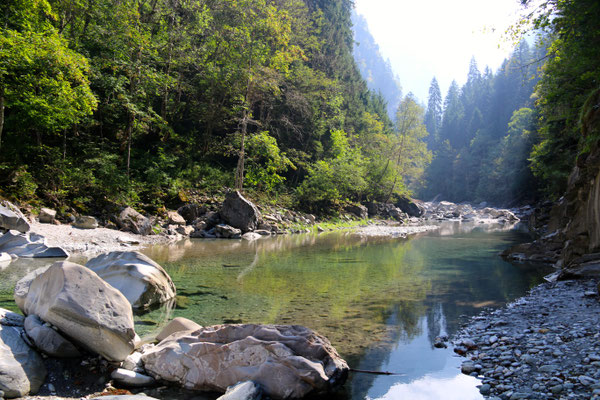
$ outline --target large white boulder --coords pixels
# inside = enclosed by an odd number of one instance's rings
[[[167,273],[160,265],[141,253],[130,251],[117,251],[104,254],[90,260],[86,266],[124,295],[134,308],[145,308],[155,304],[163,303],[174,298],[176,294],[175,285]]]
[[[11,203],[7,201],[2,201],[0,204],[0,228],[8,230],[15,230],[24,233],[30,231],[30,226],[25,216],[21,213],[19,209]]]
[[[44,382],[47,373],[42,359],[39,354],[29,347],[22,338],[23,331],[22,328],[11,326],[5,326],[0,324],[0,391],[4,392],[4,397],[9,398],[13,398],[25,396],[29,394],[35,394]]]
[[[69,253],[65,250],[59,247],[49,247],[46,242],[46,239],[42,236],[28,232],[23,234],[13,230],[6,233],[0,237],[0,253],[3,252],[22,258],[45,258],[68,257]]]
[[[155,378],[176,383],[187,389],[196,390],[215,390],[223,392],[230,386],[242,381],[252,380],[261,386],[267,395],[275,399],[301,398],[309,394],[326,393],[336,386],[343,384],[347,376],[348,366],[339,356],[328,340],[310,329],[299,326],[267,325],[219,325],[194,331],[186,331],[172,334],[157,345],[146,350],[142,357],[145,369]]]
[[[20,291],[15,297],[17,304],[22,304],[22,310],[26,315],[33,314],[56,327],[65,335],[87,349],[102,356],[110,361],[123,361],[134,349],[135,335],[132,309],[128,300],[117,290],[103,280],[91,270],[83,266],[68,262],[57,262],[33,279],[28,286],[16,284]]]

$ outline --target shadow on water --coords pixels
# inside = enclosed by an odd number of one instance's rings
[[[528,235],[512,227],[453,223],[444,223],[439,230],[407,239],[365,238],[348,231],[331,233],[272,237],[253,242],[229,240],[188,240],[172,245],[147,248],[144,252],[165,267],[177,286],[178,296],[175,303],[136,316],[136,329],[141,336],[155,332],[171,318],[182,316],[204,325],[227,323],[273,323],[306,325],[326,336],[353,368],[364,370],[392,371],[403,375],[387,376],[355,374],[335,398],[344,399],[387,398],[434,399],[480,399],[475,379],[460,374],[459,361],[449,349],[434,349],[432,342],[438,336],[457,332],[463,316],[477,314],[482,308],[499,306],[524,294],[529,288],[538,283],[547,271],[534,267],[510,265],[498,257],[498,253],[508,246],[529,240]],[[0,307],[7,302],[7,294],[16,281],[12,275],[23,276],[26,272],[0,271]]]

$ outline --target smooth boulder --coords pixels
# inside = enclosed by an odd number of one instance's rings
[[[15,230],[24,233],[28,232],[30,229],[29,223],[25,217],[16,206],[11,203],[7,201],[2,201],[0,204],[0,228],[7,230]]]
[[[4,391],[4,397],[9,398],[13,398],[25,396],[29,394],[35,394],[44,382],[47,373],[42,359],[39,354],[28,346],[21,336],[23,332],[22,328],[11,326],[0,325],[0,391]]]
[[[98,222],[94,217],[90,216],[80,216],[73,225],[73,227],[80,229],[94,229],[98,228]]]
[[[16,231],[9,231],[0,237],[0,253],[3,252],[10,254],[8,255],[24,258],[49,258],[68,257],[69,253],[65,250],[59,247],[49,247],[46,242],[46,239],[42,236],[28,232],[23,234]]]
[[[116,221],[119,228],[124,231],[127,231],[142,235],[148,235],[152,234],[152,221],[130,207],[124,208],[118,216]]]
[[[258,225],[261,218],[261,215],[256,206],[251,202],[242,196],[239,191],[230,191],[227,195],[220,211],[221,218],[228,224],[235,228],[239,229],[243,232],[253,231],[258,228]]]
[[[57,262],[32,280],[24,296],[25,285],[21,286],[19,296],[23,304],[22,310],[26,315],[34,314],[56,327],[66,336],[92,352],[100,355],[110,361],[123,361],[134,349],[135,335],[132,309],[128,300],[117,290],[103,280],[93,271],[83,266],[68,262]]]
[[[194,331],[202,329],[202,326],[191,320],[181,317],[176,317],[166,325],[156,337],[156,340],[160,342],[169,336],[174,333],[186,331]]]
[[[42,321],[35,315],[29,315],[25,320],[24,325],[25,331],[35,346],[42,352],[52,357],[61,358],[73,358],[81,356],[81,354],[75,346],[56,331]]]
[[[205,328],[192,332],[188,331],[173,334],[157,345],[145,351],[142,360],[147,371],[155,378],[176,383],[187,389],[196,390],[215,390],[223,392],[229,387],[243,381],[251,380],[260,385],[269,397],[276,399],[301,398],[309,394],[322,394],[345,382],[349,367],[339,356],[328,340],[310,329],[299,326],[269,325],[250,325],[221,325]]]
[[[141,253],[132,251],[117,251],[101,255],[88,261],[86,266],[96,273],[102,279],[121,292],[131,304],[133,308],[145,308],[155,304],[163,303],[174,298],[176,294],[175,285],[167,273],[160,265]]]

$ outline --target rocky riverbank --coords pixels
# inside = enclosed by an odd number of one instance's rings
[[[485,312],[475,318],[454,338],[455,352],[468,358],[461,367],[463,373],[481,378],[480,392],[490,399],[600,399],[600,306],[596,281],[583,281],[566,281],[542,284],[532,289],[528,295],[498,310]]]

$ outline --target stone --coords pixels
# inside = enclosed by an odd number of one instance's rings
[[[186,220],[176,211],[167,211],[167,213],[168,223],[174,225],[186,225]]]
[[[40,387],[44,382],[46,375],[46,370],[42,359],[39,354],[28,346],[21,336],[23,332],[22,328],[0,325],[0,390],[4,392],[4,397],[11,398],[20,397],[36,393]]]
[[[12,262],[12,258],[8,253],[4,252],[0,252],[0,267],[6,266]]]
[[[160,332],[156,337],[156,341],[161,342],[169,336],[175,333],[189,331],[196,331],[202,329],[203,327],[195,322],[186,318],[182,317],[176,317],[167,324]]]
[[[256,232],[248,232],[244,234],[243,233],[242,238],[243,240],[252,241],[262,238],[262,235]]]
[[[29,223],[26,218],[21,212],[18,208],[11,203],[7,201],[0,201],[0,228],[7,230],[15,230],[24,233],[28,232],[30,229]]]
[[[57,212],[55,210],[48,208],[41,208],[38,218],[39,222],[42,223],[52,224],[55,220]]]
[[[227,224],[244,232],[256,230],[261,219],[261,215],[256,206],[241,195],[239,191],[230,191],[227,195],[220,211],[220,216]]]
[[[123,209],[117,218],[117,225],[121,230],[126,231],[132,232],[136,234],[144,235],[148,235],[152,234],[152,221],[148,218],[139,213],[131,207],[127,207]]]
[[[233,386],[228,387],[224,395],[220,396],[217,400],[258,400],[262,399],[262,390],[259,385],[251,381],[247,381],[245,382],[241,382]]]
[[[190,224],[194,221],[199,218],[207,212],[207,208],[198,204],[190,203],[181,207],[177,210],[178,214],[182,216],[187,223]]]
[[[72,226],[79,229],[94,229],[98,228],[98,222],[94,217],[90,216],[82,216],[78,218],[77,218],[76,222]]]
[[[128,300],[117,290],[104,281],[93,271],[83,266],[68,262],[57,262],[32,280],[25,295],[19,292],[19,298],[24,299],[22,310],[27,315],[34,314],[44,321],[56,326],[61,332],[80,345],[110,361],[123,361],[134,349],[136,335],[134,329],[132,308]]]
[[[491,391],[491,386],[488,384],[483,384],[479,389],[479,390],[482,395],[488,395]]]
[[[153,378],[136,372],[121,368],[118,368],[111,373],[111,378],[120,383],[127,386],[134,387],[139,387],[150,386],[156,383]]]
[[[165,270],[157,263],[148,257],[136,251],[115,251],[98,256],[88,261],[85,266],[93,271],[101,278],[124,295],[134,308],[146,308],[156,304],[162,304],[174,298],[176,294],[175,285]]]
[[[142,364],[141,357],[142,359],[142,355],[141,353],[136,351],[128,356],[123,362],[121,365],[121,368],[132,371],[134,371],[138,372],[137,370],[139,369],[143,369]]]
[[[24,234],[16,231],[9,231],[0,237],[0,252],[8,253],[9,255],[24,258],[51,258],[68,257],[69,253],[65,250],[59,247],[49,247],[46,242],[46,239],[42,236],[28,232]]]
[[[101,399],[104,400],[160,400],[149,396],[141,395],[110,395],[108,396],[102,396]]]
[[[301,398],[309,394],[321,394],[326,393],[345,382],[348,372],[348,365],[339,356],[328,340],[310,329],[299,326],[269,325],[219,325],[192,332],[188,331],[173,334],[143,354],[142,360],[147,371],[157,379],[172,382],[192,390],[217,390],[223,392],[229,387],[239,382],[251,380],[260,385],[268,396],[275,398]]]
[[[156,340],[160,342],[169,336],[174,333],[186,331],[196,331],[202,329],[202,326],[191,320],[181,317],[177,317],[168,323],[156,337]]]
[[[237,239],[241,238],[241,234],[242,232],[241,230],[228,225],[220,224],[214,227],[216,237],[222,238],[233,239]]]
[[[190,236],[194,231],[195,233],[195,228],[192,226],[188,226],[180,226],[175,229],[176,232],[181,235],[186,236]]]
[[[358,205],[350,204],[352,205],[348,205],[344,208],[346,212],[350,213],[358,217],[359,218],[364,219],[368,218],[368,211],[367,207],[364,206],[359,204]]]
[[[270,236],[272,234],[271,230],[258,229],[253,232],[262,236]]]
[[[42,352],[50,356],[58,358],[73,358],[81,356],[81,354],[75,346],[56,331],[42,322],[36,315],[28,315],[24,323],[25,331],[37,348]]]
[[[421,204],[414,200],[410,198],[406,197],[400,197],[394,205],[404,213],[411,217],[421,217],[425,213],[425,209]]]
[[[21,315],[11,311],[1,308],[0,309],[0,325],[9,326],[20,327],[24,327],[25,317]]]

